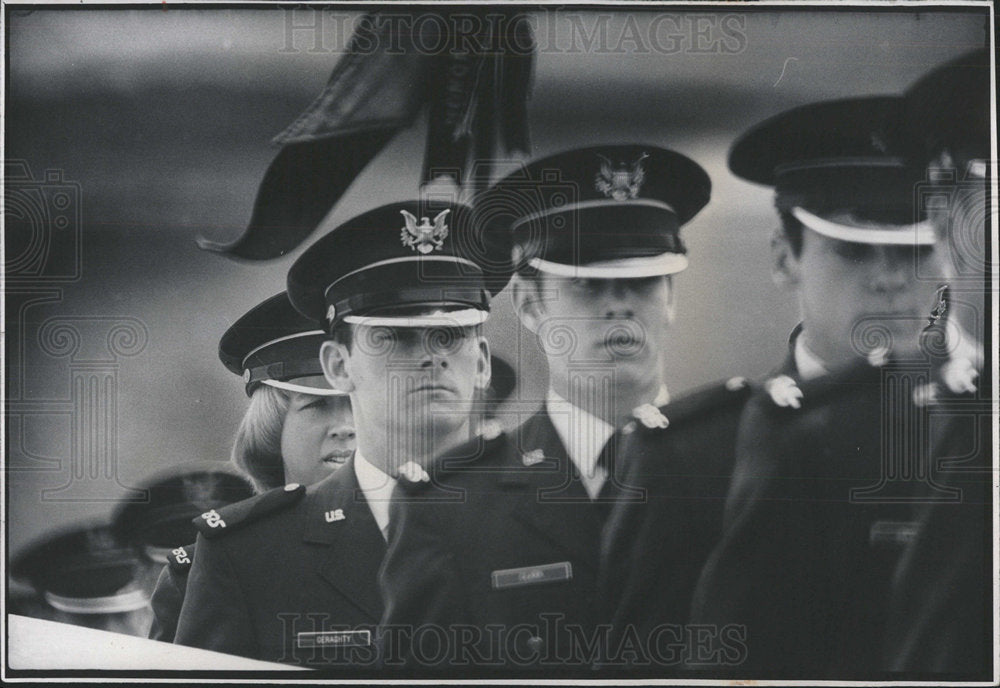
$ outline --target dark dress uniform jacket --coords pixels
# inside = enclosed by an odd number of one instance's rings
[[[930,425],[937,474],[944,485],[961,490],[954,500],[931,502],[921,505],[919,536],[908,545],[893,580],[889,619],[886,630],[886,667],[898,677],[989,681],[992,675],[993,650],[992,611],[997,604],[992,594],[992,492],[993,466],[992,413],[988,381],[979,381],[982,392],[944,395],[937,406],[942,422]]]
[[[377,586],[377,572],[385,550],[384,539],[359,488],[352,459],[329,477],[305,489],[302,498],[293,501],[284,487],[217,510],[226,527],[212,529],[208,523],[200,524],[196,558],[189,576],[186,598],[177,628],[176,643],[264,660],[309,665],[325,665],[349,662],[355,666],[374,662],[374,628],[383,612]],[[369,633],[349,633],[359,628]]]
[[[762,391],[749,400],[737,436],[737,462],[726,508],[724,537],[707,563],[693,600],[692,623],[722,626],[737,624],[745,629],[744,650],[732,673],[741,677],[870,678],[877,676],[892,574],[905,544],[916,535],[914,499],[929,486],[912,479],[920,473],[911,465],[907,476],[898,463],[922,457],[909,384],[889,388],[882,370],[866,364],[799,384],[802,394],[801,409],[777,405],[769,392]],[[720,676],[731,668],[718,663],[708,668]]]
[[[588,645],[595,621],[601,516],[600,505],[591,501],[544,409],[515,430],[492,439],[475,439],[438,459],[430,470],[431,482],[409,483],[401,480],[394,496],[389,528],[389,546],[380,579],[386,610],[383,619],[387,641],[383,651],[387,665],[403,662],[408,674],[425,670],[473,675],[498,671],[505,676],[522,669],[563,676],[582,667],[589,672]],[[447,634],[447,650],[439,651],[425,639],[422,652],[419,626],[433,625]],[[489,636],[487,625],[496,625]]]
[[[166,642],[172,642],[175,636],[179,617],[183,605],[188,577],[195,552],[195,544],[171,550],[166,564],[161,571],[149,602],[153,612],[153,619],[148,635],[150,639]]]
[[[694,588],[706,559],[721,537],[724,506],[733,466],[736,428],[751,387],[739,377],[680,397],[661,409],[670,424],[664,429],[639,426],[624,438],[619,455],[624,457],[621,483],[629,488],[642,488],[645,497],[636,500],[627,492],[615,505],[605,531],[602,549],[601,597],[608,609],[606,616],[614,624],[607,668],[623,668],[633,675],[670,676],[695,657],[690,655],[699,639],[692,638],[682,626],[687,623]],[[739,650],[719,645],[728,656]]]

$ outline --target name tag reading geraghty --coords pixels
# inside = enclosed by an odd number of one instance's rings
[[[371,645],[371,630],[350,630],[346,631],[301,632],[296,635],[296,647],[301,648],[332,647],[366,647]]]
[[[493,571],[491,575],[493,589],[502,589],[530,585],[572,580],[572,566],[570,561]]]

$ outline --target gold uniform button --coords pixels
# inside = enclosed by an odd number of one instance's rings
[[[533,651],[540,652],[543,646],[544,646],[544,642],[542,638],[538,636],[531,636],[527,641],[527,646]]]
[[[289,483],[284,486],[284,490],[288,492],[295,491],[301,486],[297,483]]]

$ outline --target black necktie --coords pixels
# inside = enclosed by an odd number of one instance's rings
[[[606,476],[605,480],[597,496],[594,501],[603,522],[608,517],[616,495],[614,471],[618,444],[617,433],[608,440],[598,457],[596,465],[604,469]]]

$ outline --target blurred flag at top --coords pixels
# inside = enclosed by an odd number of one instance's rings
[[[320,223],[370,161],[401,130],[410,126],[426,106],[429,117],[421,185],[441,176],[451,176],[457,184],[484,183],[491,172],[488,165],[471,165],[472,160],[491,160],[499,151],[529,153],[527,109],[534,55],[534,35],[525,14],[494,6],[459,10],[437,9],[432,12],[392,12],[385,10],[364,15],[323,91],[295,121],[272,140],[281,147],[258,189],[250,224],[240,237],[227,244],[198,237],[199,247],[239,258],[257,260],[277,258],[296,248]]]

